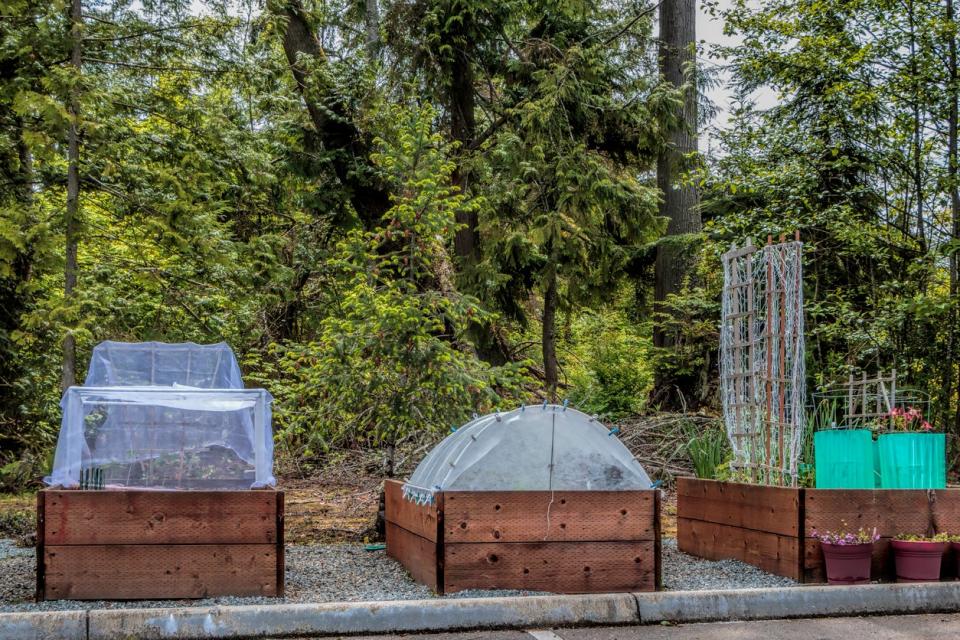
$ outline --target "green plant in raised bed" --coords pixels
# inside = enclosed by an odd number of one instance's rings
[[[686,449],[694,468],[695,473],[698,478],[711,479],[717,479],[719,470],[729,456],[729,447],[726,434],[722,429],[708,427],[707,429],[693,435],[689,438]]]

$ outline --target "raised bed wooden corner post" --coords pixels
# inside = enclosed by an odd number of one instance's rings
[[[472,588],[493,589],[518,589],[567,593],[654,591],[661,585],[659,526],[660,504],[659,491],[464,491],[438,492],[431,504],[416,504],[403,497],[403,483],[391,480],[386,483],[387,554],[401,562],[416,580],[443,594]]]
[[[284,493],[275,490],[201,491],[102,490],[98,491],[45,489],[37,494],[37,600],[71,599],[175,599],[220,596],[282,596],[284,591]]]

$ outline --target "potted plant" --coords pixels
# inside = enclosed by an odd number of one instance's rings
[[[960,578],[960,535],[951,535],[947,536],[956,565],[956,574],[959,580]]]
[[[938,581],[940,577],[941,561],[950,539],[946,534],[938,534],[931,537],[909,534],[900,534],[890,542],[894,552],[897,582],[915,582]]]
[[[881,488],[920,489],[941,489],[946,487],[945,434],[935,433],[933,425],[925,419],[919,409],[910,406],[906,408],[894,407],[887,415],[890,431],[879,435],[878,442],[881,483]]]
[[[828,584],[865,584],[870,583],[873,546],[879,538],[875,528],[869,533],[862,528],[855,532],[848,530],[846,522],[841,520],[842,528],[835,531],[813,532],[813,536],[819,540],[824,554]]]

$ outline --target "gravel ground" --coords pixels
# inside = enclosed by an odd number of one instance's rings
[[[32,602],[35,586],[35,558],[33,548],[17,548],[11,540],[0,540],[0,607],[0,611],[58,610],[75,609],[226,605],[292,602],[329,602],[421,599],[437,597],[426,587],[412,581],[401,565],[386,556],[384,551],[367,551],[359,544],[290,545],[286,550],[286,597],[281,599],[260,597],[223,597],[199,600],[157,601],[57,601],[37,603]],[[665,588],[689,590],[782,586],[796,585],[792,580],[768,574],[738,561],[706,561],[677,551],[675,540],[665,539],[663,545],[663,579]],[[451,598],[532,595],[533,592],[498,590],[469,590],[446,596]]]
[[[664,538],[662,544],[662,578],[665,590],[700,590],[798,586],[796,582],[791,579],[767,573],[751,565],[735,560],[710,561],[678,551],[675,539]]]

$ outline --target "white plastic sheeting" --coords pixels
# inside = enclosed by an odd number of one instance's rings
[[[61,401],[63,414],[52,474],[44,480],[49,486],[78,487],[85,471],[96,470],[106,486],[181,489],[238,489],[274,485],[270,394],[262,389],[244,389],[235,355],[225,343],[215,345],[105,342],[94,349],[85,385],[68,388]]]
[[[558,405],[531,405],[501,414],[492,414],[476,418],[449,435],[424,458],[404,487],[404,496],[419,503],[430,503],[436,491],[499,491],[600,490],[636,490],[652,488],[651,481],[642,466],[612,432],[593,418],[577,410]]]

